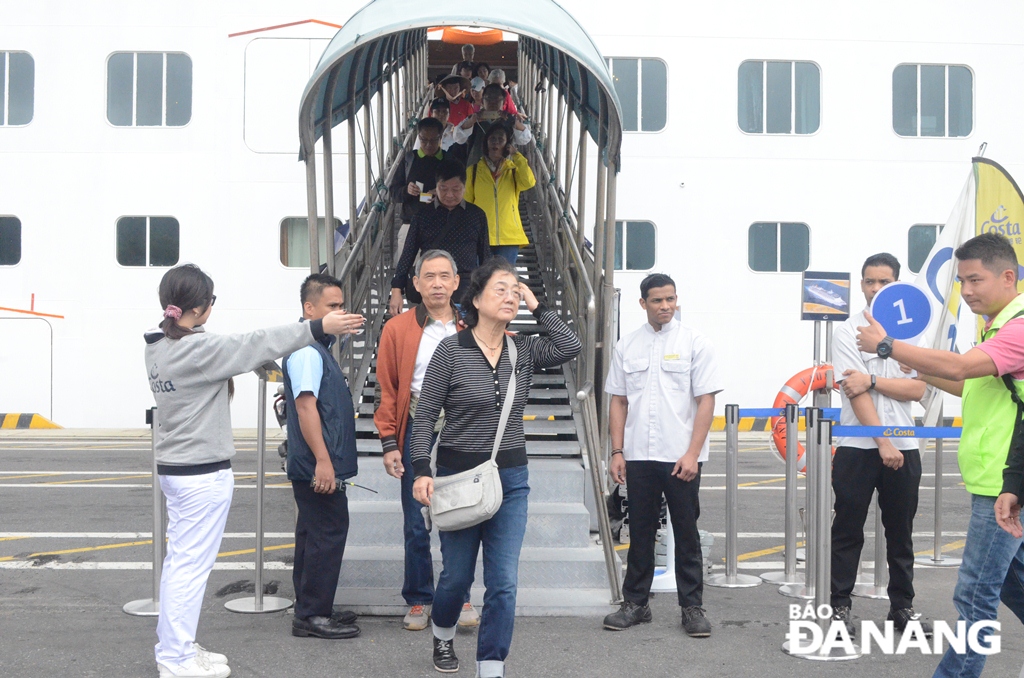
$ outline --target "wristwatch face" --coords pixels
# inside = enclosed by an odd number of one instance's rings
[[[878,356],[884,358],[888,358],[892,351],[892,340],[887,337],[880,342],[877,347],[877,352]]]

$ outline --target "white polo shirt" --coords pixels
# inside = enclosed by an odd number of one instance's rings
[[[676,462],[688,449],[692,438],[697,396],[717,393],[724,390],[713,349],[706,337],[681,325],[675,317],[657,333],[648,323],[620,340],[615,347],[605,386],[605,393],[627,397],[628,405],[623,454],[627,461],[645,461]],[[707,461],[709,453],[709,441],[705,439],[698,461]]]
[[[833,335],[833,359],[834,379],[838,382],[842,380],[844,372],[849,369],[887,379],[914,378],[917,373],[905,374],[900,368],[897,360],[881,358],[874,354],[864,353],[858,349],[856,340],[857,328],[868,325],[863,311],[835,327]],[[915,423],[912,414],[912,403],[895,400],[884,395],[873,389],[870,394],[882,426],[914,427]],[[841,407],[840,424],[844,426],[861,426],[845,393],[841,391]],[[835,445],[865,449],[876,449],[877,445],[873,438],[837,437]],[[889,439],[897,449],[904,450],[918,449],[918,441],[913,438],[894,438]]]
[[[418,347],[413,376],[410,386],[410,390],[413,395],[418,397],[421,391],[425,374],[428,364],[440,342],[448,336],[456,334],[458,330],[454,320],[444,323],[439,322],[428,316],[423,331]]]

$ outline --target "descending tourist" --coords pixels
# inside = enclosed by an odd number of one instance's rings
[[[453,256],[441,248],[423,252],[412,280],[423,301],[384,324],[377,354],[376,373],[379,397],[375,398],[374,422],[381,440],[384,466],[388,474],[401,480],[401,500],[404,518],[405,573],[402,594],[409,610],[402,621],[406,630],[421,630],[427,628],[434,595],[434,581],[429,532],[426,528],[419,503],[412,496],[413,476],[410,455],[411,432],[426,370],[435,349],[442,339],[456,333],[458,313],[451,297],[460,284],[459,269]],[[459,617],[459,626],[470,627],[479,625],[479,615],[467,600]]]
[[[472,469],[490,460],[498,439],[496,459],[502,494],[502,504],[490,518],[467,528],[440,532],[443,568],[436,588],[432,613],[434,667],[440,672],[456,672],[460,664],[454,650],[456,624],[473,582],[478,553],[482,550],[485,592],[477,643],[477,676],[488,678],[504,676],[504,663],[511,645],[515,613],[519,557],[526,529],[529,486],[523,415],[535,368],[555,367],[579,354],[582,343],[556,312],[540,304],[527,285],[520,283],[513,268],[504,260],[494,256],[475,271],[463,307],[467,329],[441,341],[427,367],[412,430],[411,458],[415,479],[412,492],[417,500],[428,506],[435,491],[430,452],[435,426],[443,408],[444,422],[437,449],[436,474],[439,478]],[[506,335],[509,323],[517,316],[522,300],[548,336]],[[506,398],[513,398],[504,430],[498,430]],[[514,371],[515,390],[508,389]],[[516,357],[514,365],[510,349],[514,344]]]
[[[521,246],[529,244],[523,225],[519,209],[520,193],[533,187],[537,182],[525,156],[516,150],[510,142],[506,128],[500,125],[492,125],[482,136],[486,153],[469,170],[466,192],[466,200],[479,206],[487,214],[491,251],[496,256],[501,256],[514,266]]]

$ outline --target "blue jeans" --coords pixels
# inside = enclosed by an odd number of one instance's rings
[[[429,605],[433,602],[434,594],[433,567],[430,549],[430,534],[427,530],[421,511],[423,504],[413,498],[412,488],[414,483],[410,453],[411,436],[413,419],[409,418],[405,431],[402,461],[405,471],[401,479],[401,500],[404,517],[405,563],[402,595],[408,605]]]
[[[1021,539],[1016,539],[997,525],[994,512],[995,497],[972,495],[972,512],[953,600],[960,619],[966,621],[969,630],[971,624],[979,621],[996,619],[1000,599],[1024,622],[1024,550]],[[967,653],[962,655],[949,648],[935,671],[933,678],[965,678],[969,676],[981,676],[987,656],[971,652],[969,645]],[[979,636],[979,642],[984,645],[991,630],[986,628]]]
[[[520,247],[516,245],[512,245],[510,246],[491,246],[491,252],[493,256],[505,258],[514,267],[515,267]]]
[[[528,466],[521,466],[499,469],[503,490],[503,502],[497,513],[485,522],[462,530],[439,532],[444,566],[437,585],[432,612],[433,622],[438,628],[454,628],[473,581],[478,553],[482,543],[485,592],[478,635],[477,659],[479,676],[503,676],[503,662],[509,653],[513,631],[516,603],[519,557],[526,529],[529,488]],[[436,472],[439,477],[454,474],[450,469],[439,467]]]

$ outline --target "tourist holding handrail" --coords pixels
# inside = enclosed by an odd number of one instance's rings
[[[500,507],[489,519],[464,529],[440,532],[443,566],[434,596],[432,612],[434,667],[441,672],[456,672],[460,664],[453,647],[457,621],[472,584],[478,553],[483,546],[485,590],[477,647],[477,675],[484,678],[504,676],[504,664],[511,644],[515,612],[519,556],[527,524],[528,474],[523,415],[535,368],[555,367],[573,358],[582,350],[579,339],[554,311],[541,304],[527,285],[520,283],[510,263],[496,256],[475,270],[463,306],[467,328],[440,342],[426,370],[412,431],[413,497],[429,506],[435,487],[430,459],[434,428],[443,407],[446,416],[437,451],[436,469],[438,478],[473,469],[492,457],[495,438],[501,436],[496,455],[502,495]],[[507,336],[506,331],[524,301],[548,336]],[[514,398],[504,431],[497,429],[507,397]],[[507,387],[515,372],[515,392]],[[516,357],[513,365],[511,348],[514,344]]]

